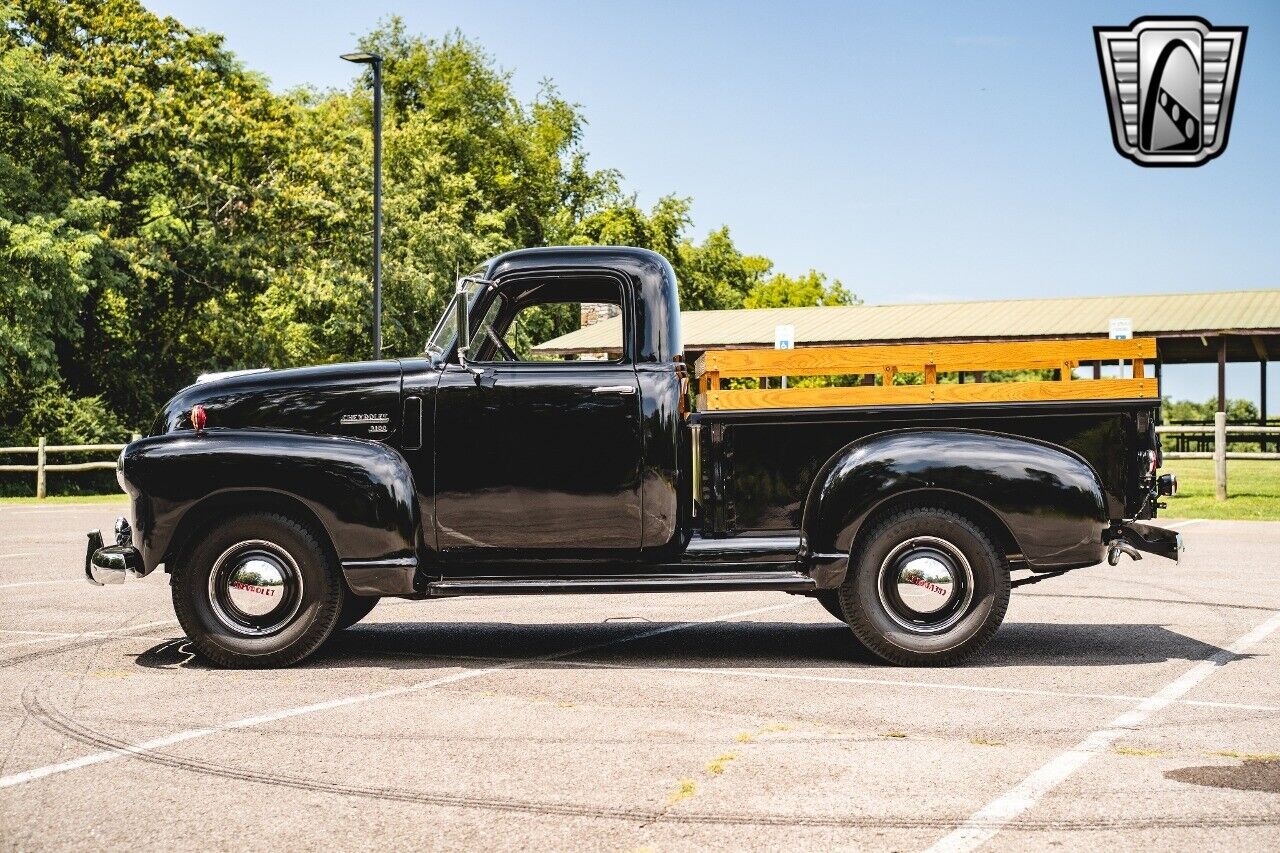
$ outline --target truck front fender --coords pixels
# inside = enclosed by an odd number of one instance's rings
[[[806,499],[802,528],[808,553],[843,572],[839,559],[849,555],[860,529],[875,512],[896,499],[939,497],[943,501],[975,506],[975,513],[995,519],[1030,566],[1039,569],[1093,564],[1103,559],[1102,533],[1109,519],[1099,477],[1083,459],[1063,447],[1003,434],[957,429],[919,429],[879,433],[854,441],[833,455],[818,473]]]
[[[132,442],[121,456],[119,480],[134,502],[134,543],[141,550],[146,573],[175,556],[188,538],[215,516],[262,506],[302,506],[323,528],[354,592],[368,594],[411,594],[417,564],[420,518],[412,472],[398,451],[372,440],[250,429],[211,429],[199,434],[188,431],[169,433]]]

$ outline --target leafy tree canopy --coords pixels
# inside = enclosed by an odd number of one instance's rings
[[[344,91],[274,93],[224,47],[223,38],[150,13],[136,0],[0,0],[0,441],[23,444],[41,433],[67,441],[118,438],[129,428],[146,428],[160,403],[201,371],[263,365],[276,367],[367,358],[371,312],[371,100],[367,77]],[[768,258],[741,253],[725,227],[693,241],[688,199],[670,194],[645,211],[622,189],[618,171],[591,168],[581,142],[586,116],[548,82],[528,104],[514,97],[509,72],[460,32],[432,39],[410,33],[393,17],[359,42],[384,56],[384,346],[390,356],[418,353],[451,292],[455,272],[508,249],[551,244],[628,244],[654,249],[673,261],[687,309],[842,304],[854,299],[841,285],[814,271],[795,279],[776,271]],[[551,332],[569,331],[578,320],[565,313],[544,318]]]

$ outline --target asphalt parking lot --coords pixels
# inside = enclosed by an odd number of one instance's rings
[[[124,505],[0,507],[0,845],[25,850],[129,846],[136,849],[461,848],[691,849],[705,847],[936,850],[1118,846],[1164,850],[1280,848],[1280,523],[1179,521],[1189,548],[1181,566],[1157,559],[1085,570],[1015,591],[1005,625],[985,651],[956,669],[895,669],[872,663],[854,652],[844,628],[810,599],[762,593],[480,598],[414,602],[389,600],[299,668],[262,672],[218,672],[193,659],[173,618],[165,575],[98,590],[80,580],[85,528],[109,527]]]

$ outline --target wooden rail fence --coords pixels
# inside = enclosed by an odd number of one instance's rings
[[[1155,429],[1159,435],[1200,434],[1212,431],[1214,451],[1210,452],[1168,452],[1163,454],[1165,460],[1211,458],[1215,463],[1215,495],[1218,500],[1225,500],[1228,494],[1227,477],[1227,460],[1280,460],[1280,452],[1231,452],[1227,450],[1229,434],[1255,435],[1280,435],[1280,427],[1227,425],[1225,413],[1220,412],[1216,414],[1214,427],[1181,425],[1159,426]]]
[[[44,437],[40,437],[36,446],[20,446],[0,447],[0,455],[15,454],[34,454],[37,458],[35,464],[8,464],[0,465],[0,472],[36,473],[36,497],[42,499],[47,496],[47,472],[77,472],[102,469],[107,470],[116,469],[116,460],[50,464],[46,459],[52,453],[107,452],[118,453],[124,449],[125,444],[96,444],[48,445]],[[131,441],[140,438],[140,434],[134,432]]]

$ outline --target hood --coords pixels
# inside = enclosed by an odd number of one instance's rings
[[[178,392],[165,406],[154,433],[191,429],[190,410],[197,404],[205,407],[208,428],[269,428],[385,440],[397,434],[400,418],[401,365],[397,360],[382,360],[265,371],[239,372],[207,378]]]

